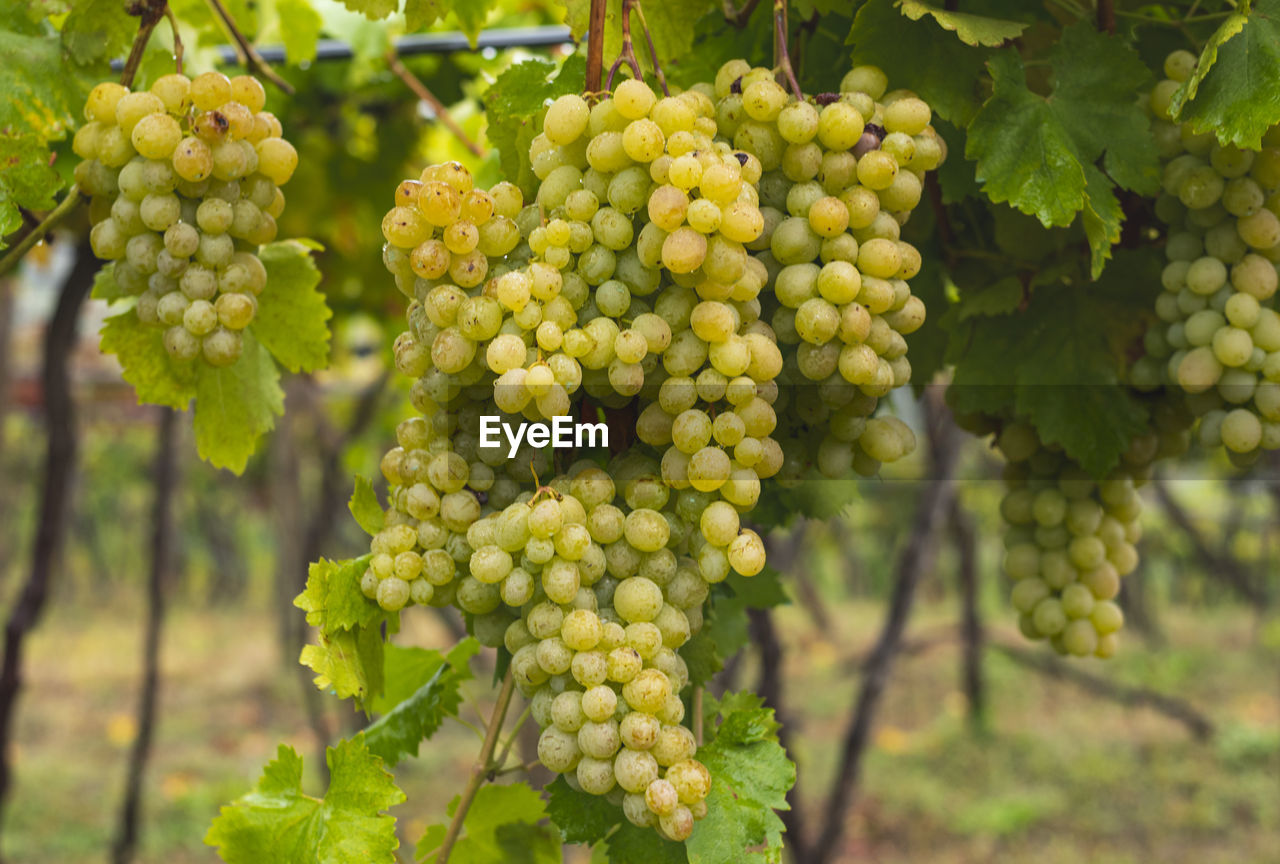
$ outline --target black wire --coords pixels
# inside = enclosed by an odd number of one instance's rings
[[[426,33],[405,36],[395,40],[395,51],[401,56],[462,53],[487,49],[530,48],[555,46],[572,42],[569,28],[561,26],[538,26],[489,30],[480,33],[474,49],[467,36],[459,32]],[[351,44],[338,40],[326,39],[318,41],[315,61],[349,60],[355,56]],[[279,45],[256,47],[263,60],[270,63],[281,63],[285,61],[285,48]],[[223,64],[235,64],[240,61],[235,48],[229,44],[215,48]],[[124,60],[112,60],[111,69],[118,72],[123,69]]]

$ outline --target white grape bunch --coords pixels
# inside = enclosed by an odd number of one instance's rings
[[[1235,465],[1250,465],[1264,451],[1280,448],[1280,313],[1276,310],[1277,264],[1280,260],[1280,126],[1263,136],[1261,151],[1252,151],[1218,143],[1212,134],[1197,134],[1169,119],[1170,98],[1195,68],[1196,58],[1187,51],[1174,51],[1164,62],[1165,79],[1157,83],[1150,96],[1156,140],[1164,161],[1163,194],[1156,200],[1156,215],[1169,226],[1165,242],[1166,264],[1155,309],[1161,324],[1148,330],[1145,345],[1149,357],[1136,374],[1149,387],[1169,380],[1182,388],[1199,420],[1197,432],[1202,445],[1224,448]]]
[[[132,91],[116,83],[100,83],[90,93],[84,111],[89,122],[74,135],[73,150],[82,160],[74,170],[78,186],[91,197],[91,245],[98,258],[113,261],[113,278],[124,291],[137,296],[135,313],[142,323],[165,328],[164,345],[174,362],[191,362],[200,358],[216,367],[236,362],[242,350],[241,332],[254,321],[258,296],[266,288],[267,272],[256,254],[258,247],[274,240],[285,201],[279,187],[289,180],[297,165],[297,151],[284,139],[278,118],[264,110],[266,92],[256,78],[208,72],[191,79],[176,73],[158,78],[148,90]]]

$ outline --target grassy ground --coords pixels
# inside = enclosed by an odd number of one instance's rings
[[[895,670],[857,804],[848,815],[848,843],[840,860],[881,862],[1077,864],[1273,864],[1280,859],[1280,679],[1275,654],[1256,646],[1253,624],[1243,613],[1168,615],[1169,647],[1152,652],[1131,639],[1122,657],[1101,671],[1109,676],[1178,693],[1208,712],[1219,728],[1211,743],[1194,742],[1183,727],[1151,711],[1121,708],[1016,666],[996,653],[987,657],[991,709],[989,734],[975,737],[967,726],[958,692],[958,646],[946,641],[903,659]],[[316,745],[298,707],[299,681],[276,651],[272,618],[266,614],[178,611],[166,633],[162,719],[148,788],[142,861],[182,864],[217,860],[199,841],[218,805],[243,792],[282,739],[311,760]],[[6,826],[6,851],[14,864],[104,861],[112,832],[133,725],[139,633],[136,614],[70,613],[56,608],[30,648],[26,694],[20,707],[17,783]],[[867,647],[878,623],[880,606],[853,604],[834,610],[844,639],[839,645],[817,637],[800,609],[784,609],[779,624],[790,651],[787,675],[806,809],[812,817],[819,810],[857,682],[854,659]],[[412,802],[395,812],[410,844],[458,790],[477,745],[474,731],[451,723],[419,761],[397,773]],[[951,609],[924,607],[911,627],[914,634],[939,633]],[[441,644],[443,634],[425,617],[409,623],[418,644]],[[310,774],[310,791],[320,792],[318,775]],[[998,636],[1013,638],[1000,619]]]

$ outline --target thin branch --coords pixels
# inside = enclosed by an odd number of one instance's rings
[[[739,29],[745,28],[751,16],[759,4],[759,0],[749,0],[739,9],[732,0],[722,0],[722,10],[726,22]]]
[[[207,0],[208,5],[220,19],[244,58],[246,66],[266,78],[288,95],[293,95],[296,90],[273,70],[239,28],[221,0]]]
[[[982,660],[984,633],[979,606],[977,549],[976,530],[972,519],[957,498],[953,502],[950,517],[950,528],[958,559],[957,576],[961,595],[963,646],[962,678],[968,706],[969,721],[975,730],[984,729],[986,719],[986,702]]]
[[[165,610],[165,584],[169,571],[173,534],[173,495],[176,484],[176,411],[164,406],[160,410],[154,471],[154,497],[151,524],[151,559],[147,590],[147,616],[144,640],[142,684],[138,707],[138,731],[132,745],[118,832],[112,846],[111,857],[113,864],[127,864],[134,859],[137,849],[143,787],[155,729],[160,679],[160,642]]]
[[[789,55],[786,19],[786,0],[774,0],[774,7],[775,37],[779,64],[784,72],[792,92],[797,100],[804,100],[803,93],[798,83]]]
[[[1114,35],[1116,31],[1116,13],[1114,5],[1114,0],[1096,0],[1096,26],[1099,32],[1103,32]]]
[[[646,39],[654,71],[663,92],[667,96],[671,95],[664,73],[661,67],[653,38],[644,15],[640,0],[633,0],[632,7],[640,19],[640,23]]]
[[[1221,554],[1214,550],[1186,511],[1172,494],[1164,478],[1157,476],[1152,483],[1156,496],[1168,516],[1190,541],[1196,556],[1203,564],[1207,575],[1223,580],[1256,608],[1262,608],[1266,603],[1266,596],[1253,581],[1236,558]]]
[[[119,82],[126,87],[131,87],[140,64],[147,44],[153,31],[165,14],[168,7],[167,0],[148,0],[138,13],[140,17],[140,24]]]
[[[587,93],[596,93],[600,91],[602,78],[604,37],[607,5],[606,0],[591,0],[589,16],[589,24],[587,42],[587,56],[585,80],[585,89]]]
[[[12,783],[12,744],[14,712],[23,682],[23,653],[27,637],[38,624],[45,607],[64,544],[78,443],[78,434],[69,365],[76,336],[79,313],[89,293],[97,264],[86,239],[77,246],[76,263],[63,285],[56,308],[44,336],[42,376],[46,438],[47,442],[40,502],[35,527],[30,570],[9,615],[4,632],[3,657],[0,661],[0,826],[6,824],[3,812]]]
[[[954,476],[959,444],[958,433],[935,387],[925,392],[924,403],[930,454],[928,472],[909,533],[899,560],[888,614],[866,669],[851,718],[845,732],[836,777],[829,795],[821,834],[811,849],[798,847],[797,858],[809,864],[823,864],[835,860],[849,808],[852,804],[862,761],[893,662],[902,645],[902,638],[913,604],[916,587],[923,576],[932,566],[938,536],[943,526],[955,493]]]
[[[172,32],[175,60],[175,67],[177,74],[182,74],[184,66],[184,46],[180,35],[178,22],[171,9],[166,2],[165,11],[165,17],[168,19]]]
[[[631,11],[633,0],[622,0],[622,15],[621,20],[622,44],[619,56],[611,66],[604,85],[606,90],[612,91],[614,77],[625,61],[631,70],[634,78],[643,81],[642,69],[634,52],[633,40],[631,32]]]
[[[389,49],[385,56],[389,69],[405,83],[418,99],[429,106],[437,119],[458,138],[473,155],[484,158],[485,150],[469,136],[454,119],[446,107],[426,86],[421,80],[402,63],[394,49]]]
[[[84,199],[78,186],[73,184],[65,198],[35,227],[30,231],[0,259],[0,278],[12,270],[26,254],[36,245],[54,228],[72,213]]]
[[[477,793],[494,768],[493,758],[502,725],[511,700],[514,688],[514,676],[508,668],[498,699],[491,716],[484,742],[473,766],[469,781],[461,796],[436,859],[436,864],[446,864],[460,834],[465,817]]]
[[[519,716],[509,733],[501,755],[494,762],[495,771],[491,771],[491,776],[502,773],[513,748],[517,741],[521,730],[531,715],[532,707],[530,703]]]
[[[1148,707],[1183,724],[1197,739],[1204,740],[1214,733],[1214,725],[1210,719],[1188,702],[1147,688],[1124,685],[1093,674],[1049,654],[1004,644],[993,644],[993,648],[1020,665],[1050,677],[1074,684],[1094,695],[1131,707]]]

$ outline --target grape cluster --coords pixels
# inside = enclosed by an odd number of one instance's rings
[[[1174,51],[1164,62],[1165,79],[1155,85],[1150,100],[1157,142],[1164,162],[1163,193],[1156,201],[1156,215],[1169,226],[1165,247],[1168,262],[1162,274],[1163,291],[1154,307],[1161,324],[1148,330],[1145,347],[1149,357],[1135,373],[1146,385],[1175,381],[1189,396],[1189,404],[1199,418],[1198,437],[1208,447],[1224,446],[1234,464],[1250,464],[1265,450],[1280,448],[1280,313],[1276,309],[1277,269],[1280,258],[1280,126],[1265,134],[1261,151],[1252,151],[1218,143],[1211,133],[1199,134],[1168,119],[1171,96],[1195,69],[1196,58],[1187,51]]]
[[[745,521],[770,477],[804,477],[816,442],[845,453],[843,465],[869,472],[915,447],[910,430],[894,418],[872,418],[878,399],[910,377],[903,337],[923,321],[924,308],[904,281],[919,271],[919,254],[897,235],[919,198],[921,178],[943,155],[924,103],[905,91],[884,96],[883,73],[866,66],[846,77],[846,93],[799,100],[773,83],[772,73],[735,60],[711,83],[661,97],[640,80],[627,80],[592,102],[570,93],[547,105],[528,150],[538,190],[530,202],[509,182],[481,191],[461,164],[434,165],[400,185],[383,223],[385,265],[408,302],[408,327],[395,342],[396,367],[411,379],[415,416],[397,427],[397,444],[381,461],[391,503],[360,585],[366,596],[390,612],[412,603],[459,607],[480,642],[510,651],[512,675],[540,726],[539,759],[577,788],[614,799],[631,821],[679,842],[705,814],[711,780],[684,719],[689,672],[680,651],[699,629],[712,588],[735,574],[751,577],[766,567],[765,541]],[[484,417],[510,424],[569,418],[608,425],[612,446],[584,445],[574,454],[486,437]],[[841,474],[841,458],[818,455],[823,473]],[[742,116],[743,96],[771,103]],[[793,403],[803,416],[781,421],[782,408]]]
[[[1163,399],[1152,404],[1153,430],[1132,439],[1118,466],[1099,482],[1055,446],[1041,441],[1031,424],[1014,420],[1000,424],[995,444],[1008,461],[1003,475],[1007,491],[999,510],[1007,526],[1003,570],[1013,583],[1011,603],[1019,615],[1019,628],[1030,639],[1046,639],[1058,654],[1107,658],[1115,654],[1124,617],[1115,601],[1121,578],[1136,569],[1139,559],[1136,544],[1141,535],[1142,501],[1137,489],[1149,479],[1155,461],[1184,453],[1189,445],[1189,416],[1177,400]]]
[[[91,196],[91,245],[97,257],[112,261],[115,281],[124,291],[137,296],[136,313],[142,323],[165,327],[164,345],[174,361],[189,362],[201,357],[214,367],[234,364],[242,350],[242,331],[252,323],[268,275],[255,250],[277,237],[276,220],[286,203],[278,187],[288,181],[297,165],[297,152],[282,136],[277,117],[263,110],[266,92],[256,78],[208,72],[191,79],[176,73],[158,78],[148,90],[132,91],[116,83],[101,83],[91,91],[85,106],[86,123],[74,135],[73,150],[82,159],[74,173],[81,191]]]

